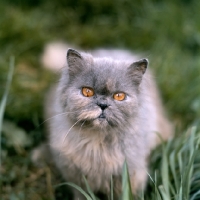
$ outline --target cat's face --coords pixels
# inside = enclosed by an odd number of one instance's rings
[[[114,61],[110,59],[95,59],[90,55],[80,54],[73,50],[69,50],[67,57],[68,66],[67,73],[63,75],[61,80],[62,94],[62,101],[64,112],[69,112],[68,116],[72,120],[74,124],[78,124],[80,126],[101,129],[106,129],[112,127],[116,127],[121,128],[126,125],[137,115],[138,103],[138,88],[147,66],[147,60],[144,59],[128,65],[126,62]]]

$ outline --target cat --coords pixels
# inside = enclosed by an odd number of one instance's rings
[[[51,91],[47,97],[45,112],[45,116],[48,120],[49,138],[49,145],[51,154],[57,167],[65,179],[78,185],[84,189],[85,185],[83,175],[85,176],[89,185],[94,192],[101,192],[107,195],[110,195],[110,185],[111,175],[113,178],[115,199],[119,198],[121,191],[121,185],[122,169],[125,159],[128,166],[132,191],[134,194],[140,190],[144,190],[147,178],[148,164],[148,157],[152,149],[161,142],[160,136],[164,141],[173,135],[173,130],[172,125],[166,117],[164,111],[154,80],[148,67],[148,59],[135,60],[135,57],[130,52],[122,50],[116,51],[109,50],[93,51],[92,54],[82,52],[72,49],[68,49],[66,59],[66,66],[62,69],[60,81]],[[80,192],[74,189],[74,199],[84,199]]]

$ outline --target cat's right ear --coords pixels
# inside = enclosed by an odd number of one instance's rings
[[[83,59],[80,53],[77,51],[73,49],[68,49],[67,54],[67,62],[69,70],[69,74],[72,76],[76,76],[75,75],[82,70],[83,66]]]
[[[146,71],[148,64],[148,60],[146,59],[142,59],[138,61],[131,64],[128,69],[128,74],[132,79],[135,84],[138,85],[141,83],[143,75]]]

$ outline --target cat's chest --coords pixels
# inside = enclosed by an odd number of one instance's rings
[[[116,143],[109,144],[96,140],[84,139],[86,140],[79,141],[79,143],[72,147],[75,150],[71,151],[69,145],[68,148],[68,154],[66,151],[66,156],[73,162],[76,167],[80,169],[83,174],[87,175],[95,173],[102,173],[106,175],[104,176],[108,176],[112,174],[119,174],[121,171],[123,163],[125,158],[120,146]]]

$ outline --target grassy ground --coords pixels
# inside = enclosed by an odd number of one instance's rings
[[[2,199],[55,199],[70,199],[70,193],[61,187],[53,188],[58,181],[48,167],[40,168],[35,167],[30,160],[31,150],[41,142],[44,138],[42,111],[43,94],[51,83],[56,81],[56,77],[41,66],[40,59],[44,45],[49,42],[57,40],[66,41],[86,49],[101,47],[108,47],[125,48],[139,52],[145,52],[155,73],[155,77],[158,83],[168,113],[177,128],[177,138],[164,147],[160,147],[151,155],[150,175],[156,183],[156,188],[150,177],[144,199],[199,199],[198,193],[200,189],[200,150],[198,145],[200,113],[200,16],[199,12],[200,6],[200,1],[196,0],[189,1],[185,0],[156,0],[148,1],[144,0],[136,1],[129,0],[123,1],[119,0],[113,1],[82,0],[78,1],[70,0],[66,1],[24,0],[2,0],[0,4],[0,22],[1,26],[0,33],[0,86],[1,108],[5,97],[7,74],[11,71],[8,67],[14,65],[14,74],[7,98],[5,112],[1,111],[4,116],[1,135],[1,165],[0,184]],[[13,65],[13,55],[16,60]]]

